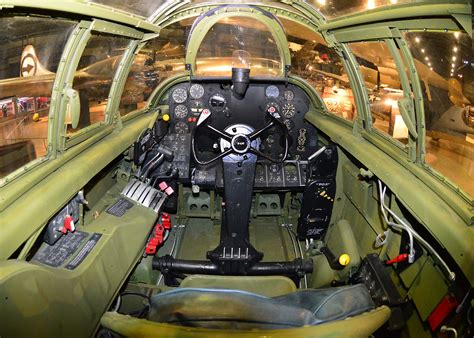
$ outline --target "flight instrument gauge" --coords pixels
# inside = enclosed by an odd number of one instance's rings
[[[223,111],[226,106],[227,103],[226,100],[224,96],[220,94],[216,94],[212,96],[209,101],[209,104],[212,110],[216,112],[220,112]]]
[[[190,88],[189,92],[191,97],[194,99],[199,99],[203,97],[205,91],[203,86],[199,84],[193,84]]]
[[[266,173],[264,165],[260,163],[257,163],[256,167],[255,180],[256,182],[261,183],[265,183],[266,179]]]
[[[280,93],[280,92],[277,86],[273,85],[271,85],[267,87],[265,91],[265,94],[267,98],[275,98],[279,97]]]
[[[285,165],[285,172],[286,180],[291,183],[294,183],[298,181],[298,169],[295,164],[291,163],[289,163]]]
[[[289,120],[285,120],[284,123],[288,131],[290,131],[294,129],[295,125],[293,121]]]
[[[282,108],[282,115],[286,118],[291,118],[295,115],[296,111],[294,104],[290,103],[285,103]]]
[[[187,133],[189,129],[188,125],[184,122],[177,122],[175,126],[175,133],[178,134],[185,134]]]
[[[177,103],[179,104],[183,103],[187,100],[188,96],[187,91],[183,88],[177,88],[177,89],[173,91],[172,96],[173,100]]]
[[[291,90],[285,90],[284,95],[285,100],[290,101],[294,100],[295,95],[293,91]]]
[[[188,109],[185,105],[179,104],[181,105],[176,106],[174,111],[176,118],[177,118],[181,119],[186,117],[188,114]]]

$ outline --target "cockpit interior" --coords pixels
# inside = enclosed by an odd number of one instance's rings
[[[442,337],[473,336],[473,265],[474,81],[471,2],[361,1],[153,1],[78,0],[45,2],[0,0],[0,73],[0,337],[6,337],[393,337]]]

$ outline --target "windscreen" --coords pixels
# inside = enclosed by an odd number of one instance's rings
[[[237,16],[225,18],[217,22],[209,31],[205,37],[198,51],[196,61],[196,71],[194,75],[202,77],[230,77],[232,72],[232,67],[236,66],[236,54],[246,55],[246,59],[245,63],[250,67],[250,77],[281,77],[283,74],[283,64],[279,49],[275,38],[267,26],[258,20],[252,18]]]

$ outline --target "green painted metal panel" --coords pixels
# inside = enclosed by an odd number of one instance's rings
[[[308,121],[316,125],[335,142],[348,151],[384,182],[416,219],[426,227],[433,235],[448,251],[464,272],[471,284],[474,284],[474,267],[472,263],[474,259],[474,252],[471,247],[474,237],[474,227],[468,226],[474,223],[474,217],[472,211],[459,196],[434,178],[430,178],[427,172],[420,166],[405,160],[403,165],[396,160],[396,156],[388,155],[372,144],[353,135],[350,129],[338,123],[335,119],[310,111],[306,117]]]
[[[361,41],[375,39],[382,39],[394,37],[392,31],[387,27],[382,27],[374,29],[353,29],[349,31],[340,32],[339,30],[334,33],[334,38],[339,42]]]
[[[116,217],[105,212],[84,228],[78,230],[102,235],[90,253],[76,269],[70,270],[63,267],[55,268],[37,263],[14,260],[0,262],[0,316],[2,336],[11,337],[92,337],[103,313],[106,312],[115,295],[143,252],[146,238],[156,219],[156,212],[135,204],[118,222]]]
[[[378,22],[396,20],[401,18],[405,19],[417,17],[418,18],[427,17],[450,16],[453,14],[471,14],[471,6],[467,4],[451,4],[439,4],[427,3],[423,4],[419,3],[413,3],[390,8],[383,8],[373,11],[370,13],[360,13],[350,16],[330,21],[329,23],[320,27],[321,31],[335,30],[340,28]]]
[[[156,118],[156,114],[149,114],[133,120],[121,131],[84,142],[71,149],[32,173],[29,177],[9,185],[2,190],[2,198],[0,202],[0,210],[2,210],[2,225],[0,229],[0,260],[6,259],[28,238],[44,224],[69,200],[88,182],[99,172],[129,147],[143,130],[153,123]],[[18,213],[20,209],[28,212]],[[41,196],[40,202],[37,197]]]

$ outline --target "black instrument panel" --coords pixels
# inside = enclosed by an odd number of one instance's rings
[[[243,99],[239,99],[232,94],[231,83],[200,82],[202,83],[181,83],[170,89],[168,102],[170,110],[170,132],[177,134],[191,134],[203,109],[209,109],[211,113],[210,124],[218,129],[223,130],[230,125],[239,123],[246,124],[257,130],[265,126],[266,112],[269,106],[275,107],[282,117],[282,120],[289,132],[289,160],[305,160],[317,150],[317,138],[316,129],[304,120],[304,116],[309,108],[309,99],[302,89],[291,84],[279,83],[251,83]],[[277,132],[267,134],[262,140],[262,145],[264,152],[277,154],[281,151],[280,140]]]

